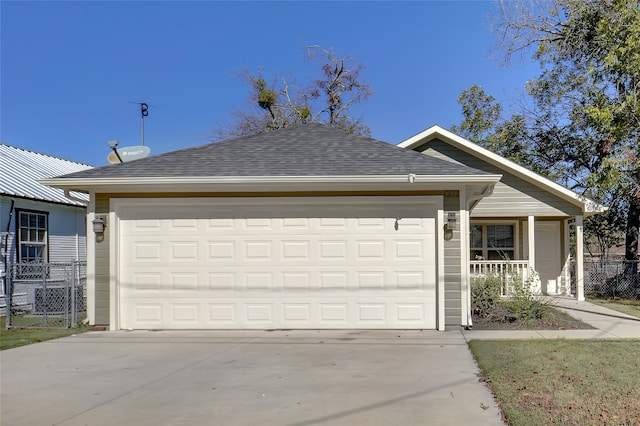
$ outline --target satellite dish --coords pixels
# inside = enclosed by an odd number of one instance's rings
[[[124,162],[129,162],[134,160],[141,159],[147,157],[150,153],[150,148],[146,146],[141,145],[137,146],[133,146],[121,148],[116,148],[117,156],[115,152],[108,153],[107,160],[110,164],[115,164],[120,163],[120,159]],[[120,158],[118,160],[118,155]]]

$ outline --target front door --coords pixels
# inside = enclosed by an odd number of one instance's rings
[[[535,226],[535,242],[536,248],[535,255],[536,271],[540,277],[542,294],[558,294],[561,271],[561,231],[560,222],[546,222],[536,221]]]

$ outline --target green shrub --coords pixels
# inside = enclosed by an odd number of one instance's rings
[[[524,282],[519,279],[514,279],[510,291],[510,298],[507,303],[507,307],[513,314],[516,320],[524,322],[542,319],[549,314],[549,303],[536,295],[531,289],[533,282],[538,279],[538,275],[535,271],[531,271],[530,275]]]
[[[502,281],[500,275],[496,274],[492,274],[484,276],[471,278],[471,298],[473,313],[476,315],[484,317],[487,316],[500,301]]]

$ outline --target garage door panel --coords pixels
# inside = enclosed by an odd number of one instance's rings
[[[176,324],[178,328],[192,328],[198,326],[200,319],[199,311],[200,305],[197,303],[175,303],[169,305],[171,322]]]
[[[436,328],[436,253],[435,216],[437,209],[433,202],[412,202],[396,206],[385,196],[381,205],[350,204],[346,199],[327,206],[270,202],[263,206],[220,206],[199,201],[187,207],[184,200],[151,207],[125,206],[118,208],[120,241],[119,259],[120,325],[124,328]]]
[[[129,306],[128,314],[138,328],[166,328],[168,323],[172,324],[171,328],[188,328],[195,329],[218,328],[291,328],[297,326],[308,328],[339,328],[344,325],[353,328],[434,328],[435,322],[429,319],[433,313],[429,302],[418,303],[410,300],[395,302],[390,302],[383,299],[346,302],[342,300],[332,301],[309,302],[293,299],[275,302],[266,301],[262,298],[248,298],[241,303],[220,300],[219,302],[195,300],[179,302],[147,303],[143,302]]]
[[[187,272],[181,272],[177,273],[170,273],[170,289],[185,292],[194,292],[199,290],[199,284],[201,281],[197,273]]]
[[[336,231],[348,229],[370,231],[376,230],[392,235],[411,234],[417,229],[434,232],[434,225],[429,218],[355,218],[354,222],[347,218],[276,218],[272,219],[262,219],[258,222],[252,222],[248,219],[197,219],[180,220],[170,219],[137,220],[133,222],[121,222],[121,235],[157,235],[158,231],[165,235],[196,235],[213,230],[219,235],[270,235],[275,232],[285,235],[299,235],[301,230],[306,230],[312,235],[332,235]],[[270,225],[260,225],[265,220],[272,220]]]
[[[238,321],[236,313],[239,304],[233,303],[209,303],[207,306],[208,315],[205,326],[211,325],[234,326]]]
[[[377,265],[349,271],[339,267],[327,268],[321,271],[309,271],[308,267],[276,266],[268,269],[252,267],[239,271],[236,267],[222,268],[212,271],[208,268],[198,267],[188,271],[174,272],[170,270],[161,272],[133,271],[129,274],[129,278],[121,281],[121,285],[127,292],[129,296],[146,297],[145,294],[155,295],[160,291],[171,291],[174,297],[181,297],[182,292],[186,298],[195,290],[204,297],[216,297],[225,291],[239,291],[246,292],[258,289],[271,291],[302,290],[324,293],[335,291],[352,292],[375,291],[394,296],[394,291],[434,291],[435,285],[432,279],[435,273],[435,267],[389,269],[383,265]],[[303,292],[303,296],[312,296],[316,293]]]
[[[215,292],[227,290],[233,290],[236,286],[236,273],[232,271],[226,272],[222,271],[220,272],[209,272],[207,275],[208,289]]]

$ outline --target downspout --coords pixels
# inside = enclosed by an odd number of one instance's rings
[[[470,232],[470,212],[481,199],[491,195],[493,192],[495,187],[495,183],[486,187],[481,193],[472,195],[467,201],[467,210],[465,213],[466,217],[465,224],[465,232]],[[467,324],[463,324],[464,329],[471,329],[473,325],[471,307],[471,287],[469,274],[468,271],[466,277],[467,277],[466,288],[467,293],[465,298],[466,304],[466,309]],[[465,249],[465,262],[467,271],[469,270],[469,256],[470,248],[468,245]]]
[[[2,294],[6,296],[6,282],[8,270],[8,241],[10,229],[11,222],[14,211],[15,200],[11,198],[11,206],[9,212],[9,219],[7,223],[6,232],[4,236],[4,267],[2,279]]]

